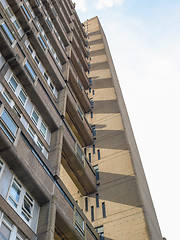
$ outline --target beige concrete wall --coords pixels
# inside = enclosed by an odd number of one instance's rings
[[[93,117],[87,116],[89,123],[96,125],[96,138],[94,142],[96,151],[93,155],[92,145],[87,148],[87,156],[91,152],[92,165],[98,165],[100,179],[98,182],[99,204],[99,208],[96,207],[96,193],[92,194],[88,196],[88,211],[85,212],[88,218],[91,219],[91,206],[94,206],[94,216],[95,220],[92,224],[96,227],[103,225],[105,239],[110,240],[160,240],[162,238],[155,212],[148,188],[141,162],[127,113],[123,98],[105,36],[97,18],[96,17],[88,21],[88,27],[91,63],[90,73],[89,75],[92,79],[92,90],[94,90],[94,94],[88,93],[89,97],[92,97],[94,102]],[[62,173],[63,180],[70,191],[78,202],[81,208],[85,211],[85,200],[79,193],[66,174]],[[106,219],[102,215],[102,203],[105,202],[106,212]],[[98,161],[97,150],[100,150],[101,159]]]

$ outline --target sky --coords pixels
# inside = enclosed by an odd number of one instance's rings
[[[179,182],[180,164],[180,104],[180,0],[109,0],[73,0],[76,4],[76,9],[82,22],[95,16],[98,16],[105,32],[113,59],[131,122],[150,190],[163,237],[165,237],[169,240],[174,240],[178,238],[179,234],[180,196],[180,186]]]

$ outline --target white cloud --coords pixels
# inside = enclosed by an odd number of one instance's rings
[[[87,7],[86,0],[76,0],[74,1],[76,5],[76,9],[82,11],[80,12],[84,12],[87,11]]]
[[[114,6],[114,5],[118,5],[121,6],[123,4],[124,0],[98,0],[98,1],[95,5],[96,9],[100,10],[106,8],[106,7],[110,8]]]

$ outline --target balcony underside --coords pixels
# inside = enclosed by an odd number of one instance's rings
[[[64,137],[63,141],[63,145],[62,164],[64,168],[73,181],[77,188],[78,188],[82,195],[87,195],[92,193],[96,191],[96,179],[93,171],[86,161],[82,161],[82,159],[78,156],[75,145],[73,146],[68,140],[68,138]]]

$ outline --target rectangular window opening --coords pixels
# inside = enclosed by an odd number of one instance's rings
[[[97,192],[96,197],[96,207],[99,208],[99,194]]]
[[[93,143],[93,154],[95,154],[95,145]]]
[[[94,219],[94,206],[91,206],[91,220],[93,223]]]
[[[85,211],[88,211],[88,197],[85,197]]]
[[[105,202],[103,202],[102,205],[102,212],[103,218],[106,218],[106,211],[105,206]]]
[[[99,161],[101,158],[100,154],[100,150],[97,150],[98,158]]]

